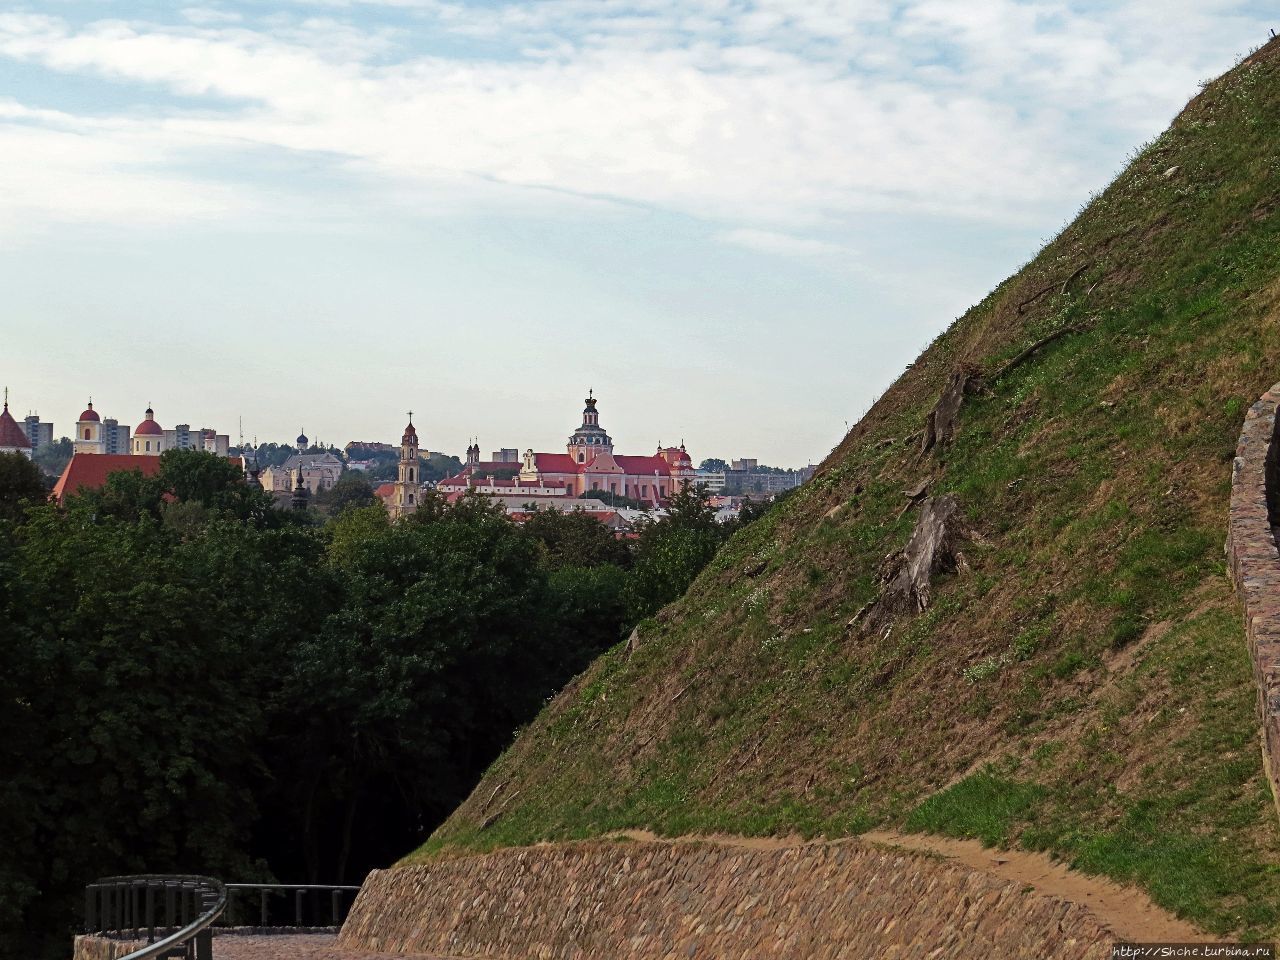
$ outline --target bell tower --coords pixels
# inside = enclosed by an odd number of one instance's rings
[[[602,454],[612,454],[613,448],[612,439],[600,425],[593,391],[589,390],[589,396],[584,400],[583,422],[568,440],[567,451],[577,465],[592,461]]]
[[[400,457],[391,513],[394,518],[406,516],[416,511],[421,496],[421,482],[419,460],[419,442],[412,419],[412,411],[408,412],[409,421],[402,436]]]
[[[81,414],[76,427],[76,434],[73,449],[75,453],[101,454],[105,452],[105,445],[102,435],[102,427],[100,415],[94,410],[92,401],[90,397],[86,410]]]

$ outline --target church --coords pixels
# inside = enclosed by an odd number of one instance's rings
[[[654,454],[647,456],[615,454],[613,440],[600,424],[596,398],[591,393],[586,399],[581,424],[569,438],[564,453],[542,453],[526,450],[515,477],[501,479],[485,476],[502,467],[513,468],[515,464],[483,463],[478,460],[478,445],[468,451],[468,463],[461,474],[440,483],[443,492],[461,491],[483,487],[483,493],[505,493],[508,486],[512,495],[581,497],[596,492],[624,496],[646,504],[659,505],[696,477],[692,462],[682,443],[679,447],[659,447]]]

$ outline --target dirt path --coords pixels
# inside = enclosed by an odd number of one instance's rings
[[[1003,879],[1033,887],[1037,892],[1087,907],[1094,915],[1124,939],[1139,942],[1192,942],[1212,939],[1208,935],[1152,903],[1144,891],[1117,884],[1107,879],[1077,872],[1045,855],[1018,850],[1000,851],[984,847],[976,840],[962,840],[923,834],[903,834],[891,831],[871,831],[857,838],[864,842],[936,855]],[[806,841],[799,836],[758,838],[716,835],[667,838],[645,831],[623,831],[610,835],[642,842],[707,842],[750,849],[777,849],[812,842],[850,842],[846,841]]]
[[[338,947],[334,934],[300,934],[262,935],[232,934],[213,937],[213,960],[458,960],[454,958],[416,954],[389,954],[351,950]]]

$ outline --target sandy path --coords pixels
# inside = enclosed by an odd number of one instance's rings
[[[1084,906],[1122,938],[1136,942],[1190,942],[1211,940],[1210,936],[1152,903],[1145,892],[1106,879],[1077,872],[1045,855],[1021,850],[1000,851],[985,847],[977,840],[963,840],[923,834],[904,834],[891,831],[871,831],[856,838],[864,842],[933,854],[1003,879],[1033,887],[1037,892]],[[717,835],[665,838],[646,831],[623,831],[610,835],[642,842],[708,842],[751,849],[777,849],[812,842],[850,842],[846,841],[806,841],[800,837],[744,837]]]

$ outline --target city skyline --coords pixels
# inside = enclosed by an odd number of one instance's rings
[[[590,385],[602,393],[611,430],[637,449],[684,438],[692,451],[752,452],[768,463],[818,462],[928,342],[1057,231],[1088,193],[1103,188],[1135,144],[1156,135],[1198,86],[1267,38],[1269,12],[1258,3],[1014,3],[800,3],[793,0],[651,0],[449,3],[444,0],[217,2],[179,8],[147,0],[104,3],[21,4],[0,17],[0,280],[6,291],[5,370],[16,404],[64,424],[91,392],[110,416],[134,423],[149,398],[162,421],[194,416],[260,436],[289,437],[314,422],[333,437],[395,437],[401,410],[419,409],[427,446],[459,451],[472,435],[545,446],[573,429],[572,410]]]
[[[298,432],[290,436],[263,436],[245,428],[242,441],[256,445],[271,443],[294,446],[298,435],[306,434],[310,444],[342,450],[348,443],[384,443],[393,448],[404,424],[389,432],[387,436],[353,436],[340,438],[326,437],[324,427],[316,428],[299,423]],[[194,431],[211,427],[228,435],[233,447],[241,441],[239,421],[226,424],[209,419],[188,417],[185,421],[163,416],[156,403],[148,402],[145,409],[155,409],[155,419],[165,429],[172,430],[183,423]],[[508,436],[495,441],[489,447],[484,437],[469,436],[466,443],[485,441],[480,444],[483,456],[506,449],[516,449],[521,455],[525,449],[561,449],[564,437],[554,440],[549,432],[546,439],[526,441]],[[37,405],[29,410],[14,404],[11,410],[20,423],[25,416],[37,415],[42,423],[52,424],[54,441],[65,438],[75,440],[78,414],[69,414],[65,417],[50,416]],[[103,420],[112,419],[132,432],[145,417],[145,413],[135,421],[106,406],[95,396],[87,398],[80,406],[81,410],[90,403]],[[706,459],[740,459],[744,457],[764,463],[764,458],[750,457],[750,451],[713,450],[708,452],[698,451],[694,466]],[[465,460],[465,450],[423,444],[424,453],[441,453]],[[654,445],[677,446],[686,442],[676,431],[671,440],[659,439]],[[818,462],[813,461],[800,464],[768,462],[768,466],[800,468]],[[412,416],[414,424],[421,426],[421,414],[406,411],[401,420]],[[630,448],[642,453],[642,445],[627,443]],[[507,440],[516,442],[515,448],[508,445]]]

